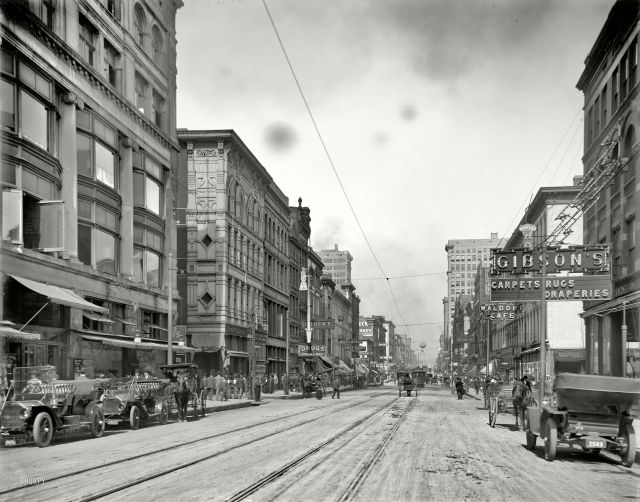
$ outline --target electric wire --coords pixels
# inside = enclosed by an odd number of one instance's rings
[[[349,208],[363,237],[365,242],[371,253],[380,271],[386,279],[386,282],[400,319],[404,322],[396,297],[382,266],[362,226],[348,195],[337,170],[310,107],[294,69],[269,9],[265,0],[262,2],[281,49],[284,57],[289,68],[314,129],[342,192],[345,198]]]

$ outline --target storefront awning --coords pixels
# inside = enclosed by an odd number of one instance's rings
[[[226,350],[226,354],[230,356],[231,357],[248,358],[249,356],[250,355],[246,352],[240,351]]]
[[[338,367],[329,357],[325,356],[319,356],[319,358],[324,365],[328,367],[333,369]]]
[[[224,335],[216,333],[212,334],[198,333],[193,333],[191,336],[191,345],[202,352],[214,353],[219,351],[225,345],[224,340]]]
[[[585,361],[585,349],[554,349],[553,352],[554,359],[557,361],[570,362],[578,362]]]
[[[51,302],[71,307],[80,308],[88,311],[107,313],[108,309],[99,306],[85,300],[69,289],[56,286],[50,285],[13,275],[9,275],[24,286],[31,290],[49,298]]]
[[[95,321],[108,324],[115,324],[113,323],[115,322],[108,318],[96,313],[88,312],[84,311],[86,312],[83,312],[83,317],[92,321]]]
[[[624,307],[629,308],[637,307],[640,302],[640,291],[637,291],[614,299],[598,305],[581,313],[580,316],[583,318],[589,317],[593,315],[606,315],[612,312],[622,310]]]
[[[149,342],[137,342],[129,340],[111,338],[85,334],[81,334],[82,338],[86,340],[101,342],[106,345],[129,348],[140,350],[159,350],[168,351],[168,345],[159,343]],[[191,347],[181,346],[174,343],[172,347],[174,352],[196,352],[197,350]]]
[[[20,331],[5,325],[1,325],[0,328],[0,338],[8,340],[37,340],[41,338],[39,333],[32,333],[24,332]]]
[[[353,369],[348,366],[344,361],[340,360],[339,360],[338,364],[339,368],[343,369],[344,371],[353,372]]]

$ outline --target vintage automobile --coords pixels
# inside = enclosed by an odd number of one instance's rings
[[[543,407],[528,407],[525,416],[526,443],[529,450],[534,450],[538,435],[544,442],[545,460],[552,461],[556,459],[557,445],[579,446],[587,452],[596,454],[603,450],[617,453],[620,457],[622,466],[629,467],[633,465],[636,454],[635,432],[631,422],[638,417],[636,410],[640,402],[640,380],[620,377],[564,373],[556,375],[554,389],[556,397]]]
[[[0,415],[0,446],[12,446],[33,440],[38,447],[47,447],[55,436],[68,435],[82,431],[89,431],[93,437],[101,437],[106,429],[101,401],[104,379],[58,380],[55,367],[51,366],[14,368],[10,387],[1,406]]]
[[[132,429],[138,429],[141,421],[157,418],[158,422],[163,425],[167,423],[169,411],[169,379],[146,379],[142,377],[129,377],[127,378],[114,378],[108,379],[103,400],[104,413],[107,425],[119,425],[127,421]]]

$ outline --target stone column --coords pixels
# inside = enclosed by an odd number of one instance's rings
[[[124,277],[131,277],[134,275],[133,264],[133,179],[132,156],[134,143],[130,138],[124,137],[120,143],[120,185],[119,189],[122,199],[122,210],[120,228],[120,274]]]
[[[76,103],[79,107],[83,107],[83,103],[71,92],[65,92],[62,96],[59,108],[60,116],[59,122],[60,144],[60,162],[63,167],[61,196],[64,202],[65,247],[70,259],[78,260],[78,237],[77,176]]]

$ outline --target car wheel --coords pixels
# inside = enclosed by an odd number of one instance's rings
[[[105,423],[104,416],[101,410],[97,409],[94,409],[93,416],[91,424],[91,433],[93,437],[97,438],[103,436],[105,429]]]
[[[165,425],[168,421],[168,408],[166,400],[162,400],[161,408],[159,416],[159,422],[161,425]]]
[[[130,425],[132,429],[136,430],[139,428],[140,424],[140,416],[138,407],[134,404],[131,408],[130,413]]]
[[[35,444],[39,447],[45,447],[49,445],[53,437],[53,423],[50,415],[45,412],[40,412],[35,419],[33,427],[33,433]]]
[[[631,467],[635,461],[636,451],[635,431],[631,424],[626,424],[624,428],[623,435],[622,437],[624,438],[626,446],[621,450],[622,465],[626,467]]]
[[[557,448],[557,426],[554,420],[551,418],[547,420],[546,426],[545,449],[545,459],[550,462],[555,460]]]

